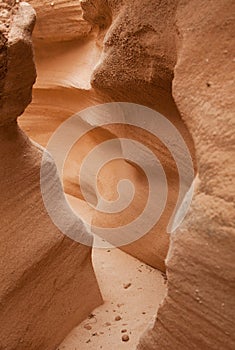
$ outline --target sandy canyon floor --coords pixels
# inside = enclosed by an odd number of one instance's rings
[[[165,294],[166,287],[164,278],[160,272],[146,265],[117,249],[106,250],[102,249],[95,249],[93,252],[93,263],[100,288],[105,302],[92,313],[89,318],[73,330],[57,350],[96,350],[100,349],[107,350],[111,349],[116,350],[126,349],[131,350],[135,350],[140,337],[149,324],[153,319],[157,309]],[[121,340],[127,336],[130,340],[126,341]]]

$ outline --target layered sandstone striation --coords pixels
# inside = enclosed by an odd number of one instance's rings
[[[51,42],[56,41],[56,42],[76,40],[86,37],[90,33],[92,28],[90,24],[82,18],[82,11],[79,0],[61,0],[51,1],[45,0],[41,1],[35,0],[29,0],[28,2],[33,6],[37,13],[37,21],[34,33],[34,38],[39,41],[47,42]]]
[[[32,86],[35,80],[35,71],[31,40],[31,34],[35,20],[35,12],[29,4],[12,1],[1,1],[0,7],[1,11],[1,58],[0,147],[1,176],[0,187],[1,198],[0,209],[3,214],[0,226],[0,253],[1,257],[0,268],[1,281],[0,294],[0,349],[53,349],[61,342],[71,329],[85,318],[102,300],[91,263],[91,252],[92,238],[87,232],[82,222],[72,213],[68,207],[59,182],[53,160],[47,154],[44,165],[45,169],[43,178],[40,178],[41,161],[44,150],[39,146],[31,142],[18,126],[16,119],[23,111],[31,100],[31,94]],[[63,218],[68,232],[86,237],[87,245],[83,246],[66,237],[53,223],[45,208],[41,192],[40,180],[46,184],[49,196],[54,203],[57,212]]]

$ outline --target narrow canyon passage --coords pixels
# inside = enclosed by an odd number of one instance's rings
[[[102,93],[91,88],[90,81],[94,68],[99,60],[100,54],[100,48],[95,41],[95,33],[86,40],[55,44],[47,44],[36,41],[35,48],[38,76],[33,93],[33,101],[19,120],[20,126],[33,140],[45,147],[53,134],[61,124],[75,114],[89,107],[108,102],[112,102],[112,98],[106,92]],[[146,236],[130,245],[125,245],[122,249],[152,266],[161,270],[165,271],[164,260],[168,250],[169,236],[165,234],[167,224],[174,211],[179,190],[179,176],[177,166],[168,149],[158,139],[140,129],[107,125],[106,127],[98,128],[89,133],[73,146],[66,160],[63,179],[65,193],[83,199],[78,177],[81,165],[87,154],[95,147],[103,142],[113,138],[127,137],[144,144],[153,152],[163,165],[166,173],[169,189],[166,208],[160,220]],[[99,188],[106,200],[115,200],[117,184],[120,179],[125,178],[130,179],[134,184],[136,193],[133,202],[122,215],[97,215],[95,210],[92,219],[94,224],[102,227],[105,221],[108,227],[115,227],[139,215],[146,202],[148,194],[148,185],[145,177],[140,167],[137,167],[132,163],[121,160],[110,161],[99,174]],[[146,104],[158,111],[169,120],[182,136],[194,160],[194,148],[191,136],[181,118],[173,99],[168,92],[160,96],[151,86]],[[80,205],[83,217],[86,218],[86,212],[90,215],[91,207],[81,200]],[[86,181],[87,187],[96,201],[95,189],[91,185],[88,171]],[[190,170],[185,168],[185,181],[184,188],[185,194],[191,184],[192,178],[188,181],[186,172]],[[143,98],[136,87],[136,94],[133,102],[143,104]],[[76,125],[78,129],[82,128],[82,119],[80,124]]]
[[[234,257],[235,232],[234,227],[234,97],[233,71],[235,59],[231,49],[234,45],[234,2],[216,0],[206,3],[202,0],[163,1],[149,0],[27,0],[0,0],[0,191],[1,195],[0,208],[2,215],[0,227],[0,349],[16,350],[210,350],[235,350]]]
[[[104,299],[104,304],[96,309],[90,317],[72,331],[58,349],[77,349],[81,350],[90,349],[118,350],[123,348],[132,350],[136,349],[140,337],[156,314],[158,308],[166,293],[166,282],[165,275],[158,270],[145,264],[131,255],[141,258],[140,251],[147,252],[143,259],[150,257],[150,264],[154,263],[155,256],[150,243],[156,233],[156,228],[148,240],[143,237],[143,242],[140,247],[136,246],[125,249],[130,255],[117,249],[93,249],[93,263],[98,282]],[[99,57],[99,51],[92,37],[87,41],[48,45],[35,42],[38,77],[33,93],[33,101],[19,120],[19,124],[29,137],[34,141],[45,147],[52,135],[61,124],[74,114],[91,106],[112,101],[106,94],[99,94],[91,88],[89,81],[95,65]],[[78,175],[81,163],[91,149],[118,133],[125,136],[126,130],[109,127],[87,134],[85,138],[75,145],[66,160],[63,179],[66,196],[71,206],[80,217],[87,222],[91,223],[94,216],[94,210],[83,199],[78,181]],[[121,159],[108,163],[101,175],[101,190],[111,200],[116,189],[118,179],[124,177],[132,180],[139,195],[137,204],[124,214],[128,221],[142,209],[145,202],[147,184],[141,170],[132,164]],[[178,192],[174,166],[162,145],[158,154],[163,162],[169,162],[168,171],[171,186],[175,186],[175,190],[171,191],[171,201],[175,202]],[[186,138],[189,148],[193,149],[192,141],[187,136],[187,131],[182,121],[174,117],[179,115],[171,104],[167,104],[165,112],[172,122]],[[159,254],[164,258],[168,248],[166,244],[163,248],[160,243]],[[155,148],[154,140],[150,138],[147,142],[147,146]],[[145,136],[140,134],[136,137],[140,142],[144,142]],[[108,218],[98,218],[98,223],[102,226],[103,220],[107,223]],[[128,137],[135,138],[134,131],[130,130]],[[162,230],[168,213],[158,230]],[[89,187],[89,175],[86,183]],[[171,213],[173,204],[169,205]],[[111,218],[109,225],[114,224]],[[102,180],[106,184],[102,188]],[[108,193],[105,186],[109,188]]]

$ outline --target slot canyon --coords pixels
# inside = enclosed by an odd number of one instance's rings
[[[0,253],[0,350],[229,350],[235,350],[235,133],[235,1],[228,0],[0,0],[0,162],[1,166],[0,189],[1,196]]]

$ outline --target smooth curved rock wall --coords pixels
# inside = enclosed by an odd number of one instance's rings
[[[102,299],[91,262],[91,252],[92,238],[81,221],[68,208],[56,170],[54,162],[48,156],[45,163],[46,171],[44,178],[40,178],[41,162],[44,151],[41,147],[31,142],[18,126],[16,119],[24,110],[31,100],[31,94],[32,86],[35,80],[35,70],[31,40],[31,35],[35,18],[35,12],[29,4],[7,0],[0,3],[1,25],[1,45],[0,64],[1,70],[0,97],[0,162],[1,166],[0,185],[1,200],[0,205],[1,214],[0,233],[0,274],[1,278],[0,291],[0,348],[10,350],[39,349],[37,350],[55,349],[61,342],[73,327],[87,317],[94,308],[102,303]],[[87,237],[87,246],[79,244],[67,237],[55,226],[45,208],[40,187],[41,180],[47,183],[49,196],[56,206],[58,215],[62,216],[69,232]]]

